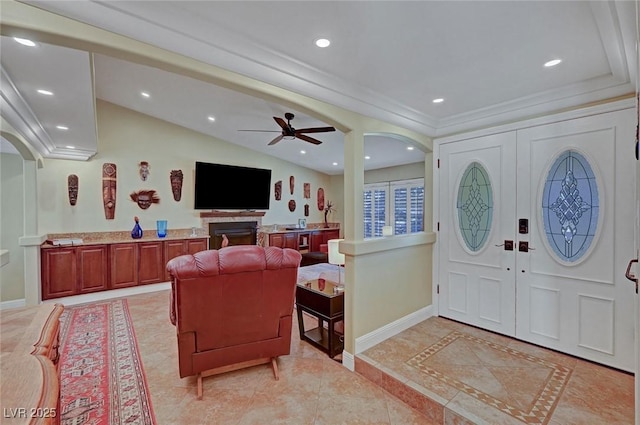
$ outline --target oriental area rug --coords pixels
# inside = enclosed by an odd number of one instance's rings
[[[84,306],[65,308],[60,321],[60,340],[61,344],[59,364],[60,382],[60,425],[78,425],[155,424],[149,392],[126,299],[119,299],[114,301],[94,303]]]

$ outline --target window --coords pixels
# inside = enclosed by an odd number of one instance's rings
[[[364,196],[364,238],[382,237],[382,228],[386,225],[393,225],[394,234],[400,235],[422,231],[424,227],[423,219],[424,215],[424,178],[371,184],[365,185]]]

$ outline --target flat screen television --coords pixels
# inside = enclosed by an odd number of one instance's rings
[[[262,210],[269,209],[271,181],[271,170],[223,164],[218,164],[202,162],[195,162],[195,194],[194,208],[201,210]]]

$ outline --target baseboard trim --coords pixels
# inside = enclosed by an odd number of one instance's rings
[[[433,305],[429,305],[382,327],[355,339],[355,355],[359,354],[393,336],[433,316]]]
[[[26,299],[15,299],[17,300],[12,300],[8,301],[0,302],[0,310],[11,309],[25,307],[26,305]]]
[[[353,372],[355,371],[355,356],[345,350],[343,350],[342,355],[342,365],[349,370]]]
[[[115,298],[119,298],[146,293],[156,292],[171,289],[171,282],[164,282],[162,283],[138,286],[128,288],[116,289],[85,294],[67,297],[57,298],[43,301],[43,303],[59,303],[65,305],[65,306],[83,304],[107,300]]]

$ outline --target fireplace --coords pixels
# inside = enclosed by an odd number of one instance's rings
[[[257,241],[257,221],[248,221],[246,222],[217,222],[209,223],[209,233],[210,237],[209,242],[209,249],[220,249],[222,242],[224,234],[229,241],[229,246],[234,245],[256,245]]]

